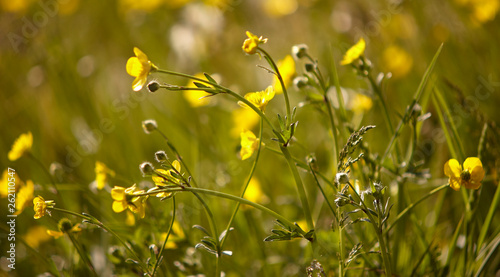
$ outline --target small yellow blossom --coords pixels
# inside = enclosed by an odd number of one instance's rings
[[[265,91],[253,92],[245,94],[244,98],[250,102],[263,112],[264,112],[267,105],[270,101],[274,98],[275,92],[272,86],[269,86]],[[238,104],[243,107],[250,108],[248,105],[240,101],[239,100]]]
[[[252,202],[257,203],[264,204],[270,200],[267,197],[263,192],[261,188],[261,185],[259,181],[256,177],[253,177],[250,181],[250,182],[245,193],[245,194],[244,198]],[[244,206],[242,207],[246,207],[248,206]]]
[[[287,15],[292,14],[297,10],[298,6],[298,1],[296,0],[268,0],[262,2],[264,10],[269,16],[274,17],[281,17]]]
[[[444,166],[444,171],[445,175],[449,177],[449,183],[452,188],[457,191],[463,186],[468,189],[477,189],[481,186],[481,182],[484,177],[485,173],[481,162],[478,158],[474,157],[470,157],[465,160],[462,170],[462,167],[456,159],[449,159]]]
[[[404,76],[408,74],[411,69],[413,64],[413,60],[412,56],[405,51],[405,50],[398,46],[393,45],[386,48],[383,53],[383,62],[387,69],[387,70],[391,72],[394,78],[399,78]]]
[[[129,75],[136,77],[132,84],[133,91],[138,91],[142,89],[142,87],[146,84],[148,75],[153,71],[157,70],[157,68],[139,48],[134,47],[134,52],[137,57],[132,57],[128,59],[126,66],[126,70]]]
[[[48,235],[49,235],[57,239],[64,235],[64,233],[77,233],[81,231],[81,224],[78,223],[74,225],[66,218],[64,218],[59,221],[58,226],[59,231],[49,230],[46,231]]]
[[[96,161],[95,166],[96,181],[97,187],[100,190],[104,188],[107,182],[108,176],[108,175],[113,177],[115,176],[115,172],[107,167],[105,164],[99,161]]]
[[[208,105],[210,102],[211,98],[206,96],[212,95],[204,91],[198,90],[186,90],[183,94],[186,100],[187,100],[191,107],[199,107]],[[190,80],[187,85],[186,87],[191,88],[196,88],[198,87],[194,84],[195,80]],[[198,73],[193,76],[195,77],[206,80],[206,76],[202,73]]]
[[[263,38],[262,36],[258,37],[250,32],[248,30],[245,34],[249,37],[244,41],[242,48],[246,54],[255,54],[259,45],[259,44],[263,44],[267,42],[267,38]]]
[[[345,65],[350,64],[361,56],[363,55],[365,48],[366,44],[364,39],[360,37],[360,40],[348,50],[344,56],[342,62],[341,60],[341,65]]]
[[[172,228],[172,230],[170,234],[167,242],[165,246],[166,249],[174,249],[178,248],[178,243],[186,238],[185,234],[181,226],[178,221],[174,221]],[[167,235],[166,231],[162,233],[160,237],[161,243],[163,243]]]
[[[15,214],[17,215],[21,213],[24,209],[30,205],[33,199],[34,189],[34,184],[31,180],[27,180],[29,181],[26,181],[25,185],[20,188],[16,196],[16,208],[17,210]]]
[[[54,208],[55,204],[56,203],[52,200],[47,200],[46,202],[42,196],[38,196],[33,199],[33,201],[35,214],[33,218],[38,219],[44,216],[49,208]]]
[[[363,113],[369,110],[370,110],[373,105],[373,103],[372,98],[363,94],[357,93],[356,92],[352,99],[349,100],[349,107],[354,113],[359,114]]]
[[[19,138],[17,138],[8,154],[8,158],[10,161],[14,161],[18,159],[26,153],[30,152],[32,147],[33,141],[33,137],[31,132],[29,132],[25,134],[21,134]]]
[[[181,181],[179,178],[173,176],[178,176],[177,173],[180,173],[181,167],[181,163],[177,160],[175,160],[172,164],[173,169],[168,170],[160,169],[156,170],[156,175],[152,177],[152,179],[156,186],[160,187],[164,187],[168,184],[175,184],[180,185]],[[161,197],[165,197],[163,196],[158,196]]]
[[[139,196],[146,192],[143,190],[137,190],[136,184],[126,189],[119,186],[115,186],[111,191],[111,196],[113,200],[112,206],[112,210],[116,213],[122,212],[128,208],[131,212],[139,214],[141,218],[145,218],[145,207],[148,196]]]
[[[259,144],[259,140],[254,134],[254,133],[249,130],[246,130],[241,132],[241,144],[240,155],[242,160],[244,160],[250,158],[255,150],[258,148]]]
[[[235,138],[239,137],[242,130],[252,129],[258,124],[260,117],[257,113],[250,109],[244,108],[239,108],[232,111],[231,116],[233,124],[233,128],[231,128],[230,132],[231,136]]]
[[[284,59],[278,62],[278,69],[283,79],[283,84],[284,82],[285,87],[287,87],[291,84],[293,80],[296,75],[296,72],[295,61],[291,55],[287,55]],[[279,94],[283,93],[283,89],[281,85],[277,76],[275,76],[273,87],[274,87],[276,93]]]
[[[35,226],[29,228],[27,232],[23,237],[23,238],[26,243],[26,244],[35,249],[37,249],[41,243],[48,241],[51,237],[47,234],[47,228],[43,226],[39,225],[35,225]]]

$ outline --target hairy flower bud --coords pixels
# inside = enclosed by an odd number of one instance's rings
[[[148,134],[154,131],[158,128],[157,124],[155,120],[146,120],[142,122],[142,126],[145,133]]]
[[[162,151],[157,151],[155,154],[155,156],[156,160],[160,163],[164,162],[168,160],[168,157],[166,153],[164,152],[166,151],[160,150]]]
[[[140,165],[140,169],[143,175],[146,176],[152,175],[154,173],[154,169],[153,165],[149,162],[144,162]]]
[[[160,88],[160,84],[158,82],[154,81],[150,82],[147,86],[147,87],[150,92],[154,92],[158,90]]]
[[[297,60],[302,58],[306,56],[307,55],[308,47],[307,45],[303,44],[298,44],[300,45],[296,45],[292,46],[292,56]]]

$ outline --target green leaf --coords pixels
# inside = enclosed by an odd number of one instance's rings
[[[203,73],[205,77],[206,77],[208,81],[212,83],[217,84],[216,80],[211,77],[208,73]]]

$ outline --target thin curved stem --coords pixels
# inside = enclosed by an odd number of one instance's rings
[[[262,144],[263,124],[263,120],[262,117],[260,121],[259,138],[259,145],[257,150],[256,157],[253,163],[245,185],[243,189],[240,197],[243,198],[252,178],[256,168],[260,155]],[[231,227],[233,221],[239,209],[240,203],[241,202],[237,202],[236,206],[225,230],[226,230],[227,233]],[[220,244],[222,249],[228,235],[224,236]]]
[[[162,255],[169,237],[172,231],[173,226],[175,221],[176,205],[175,200],[175,196],[173,196],[172,199],[172,219],[168,229],[166,237],[158,254],[152,273],[152,276],[154,276],[159,265],[162,260]]]

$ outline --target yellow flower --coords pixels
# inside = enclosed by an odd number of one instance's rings
[[[133,91],[138,91],[142,89],[142,87],[146,84],[148,75],[153,71],[157,70],[157,68],[139,48],[134,47],[134,52],[137,57],[132,57],[128,59],[126,66],[126,70],[129,75],[136,77],[132,84]]]
[[[31,227],[23,237],[24,241],[25,240],[26,244],[35,249],[39,247],[40,244],[50,239],[50,237],[47,233],[47,228],[43,226],[39,225],[38,225]]]
[[[17,138],[8,154],[8,158],[10,161],[14,161],[18,159],[26,153],[30,152],[32,147],[33,141],[33,137],[31,132],[29,132],[25,134],[22,134]]]
[[[242,160],[244,160],[250,158],[255,150],[257,149],[259,144],[259,140],[254,134],[254,133],[248,130],[246,130],[241,132],[241,144],[240,155]]]
[[[341,60],[341,65],[345,65],[350,64],[361,56],[363,55],[365,48],[366,44],[363,38],[360,38],[360,40],[348,50],[344,56],[342,62]]]
[[[172,230],[170,234],[167,242],[165,246],[166,249],[174,249],[178,248],[178,242],[183,241],[186,237],[184,232],[181,226],[178,221],[174,221],[172,228]],[[168,234],[165,232],[163,233],[162,233],[160,237],[161,242],[162,244]]]
[[[265,204],[265,202],[269,201],[269,200],[266,195],[262,192],[261,185],[258,179],[254,177],[250,180],[250,182],[245,193],[245,194],[244,198],[252,202],[257,203]],[[246,207],[248,206],[244,206],[242,207]]]
[[[349,100],[349,106],[352,111],[357,114],[360,114],[370,110],[373,105],[373,102],[371,98],[365,95],[356,92],[353,98]]]
[[[255,54],[259,45],[267,42],[267,38],[263,38],[262,36],[258,37],[250,32],[248,30],[245,34],[249,37],[244,41],[242,48],[246,54]]]
[[[179,174],[181,169],[181,165],[178,160],[174,160],[176,161],[172,162],[173,169],[168,170],[160,169],[156,170],[156,176],[153,176],[152,179],[156,186],[160,187],[164,187],[168,184],[175,184],[179,185],[181,181],[179,180],[180,179],[173,176],[177,176],[177,171]],[[157,196],[160,197],[165,197],[163,196]]]
[[[146,192],[143,190],[137,190],[136,184],[126,189],[119,186],[115,186],[111,191],[111,196],[113,200],[112,206],[112,210],[116,213],[122,212],[128,208],[131,212],[139,214],[142,219],[145,215],[145,206],[148,196],[139,196]]]
[[[107,167],[105,164],[99,161],[96,161],[95,166],[96,181],[97,187],[100,191],[106,185],[108,177],[108,175],[113,177],[115,176],[115,172]]]
[[[29,181],[26,181],[25,185],[20,188],[19,191],[16,196],[16,208],[17,210],[15,214],[17,215],[21,213],[29,204],[30,206],[32,199],[33,201],[34,186],[33,182],[31,180],[27,180]]]
[[[81,231],[82,230],[79,223],[78,223],[74,225],[66,218],[64,218],[59,221],[58,226],[59,231],[49,230],[46,231],[48,235],[49,235],[57,239],[62,236],[66,233],[77,233]]]
[[[245,94],[244,98],[250,102],[263,112],[264,112],[266,107],[270,100],[274,99],[275,92],[272,86],[269,86],[265,91],[253,92]],[[238,104],[243,107],[250,108],[248,105],[240,101],[239,100]]]
[[[274,17],[280,17],[294,13],[297,10],[298,6],[298,1],[296,0],[266,0],[268,1],[263,1],[263,6],[264,10],[269,16]]]
[[[191,107],[196,107],[205,106],[209,104],[211,99],[210,97],[206,97],[210,95],[210,94],[204,91],[198,90],[186,90],[183,94],[186,100],[187,100]],[[191,88],[197,88],[197,86],[195,85],[193,80],[190,80],[187,85],[186,87]],[[201,73],[198,73],[193,76],[202,79],[206,79],[205,75]]]
[[[291,55],[287,55],[284,59],[278,62],[278,69],[283,79],[283,81],[286,87],[287,87],[291,84],[293,80],[296,75],[295,61]],[[281,85],[277,76],[275,76],[274,82],[273,86],[277,94],[283,93],[283,89]]]
[[[452,188],[457,191],[463,186],[468,189],[477,189],[481,186],[481,182],[484,177],[485,173],[481,162],[478,158],[474,157],[470,157],[465,160],[464,165],[463,163],[464,168],[462,170],[462,167],[456,159],[449,159],[444,166],[444,171],[445,175],[449,177],[449,183]]]
[[[413,63],[413,59],[410,54],[408,54],[403,48],[393,45],[388,47],[384,50],[383,57],[384,64],[387,68],[387,70],[391,72],[394,78],[399,78],[405,76],[411,70]]]
[[[230,132],[232,137],[236,138],[239,137],[242,130],[251,129],[257,125],[259,121],[260,117],[257,113],[250,109],[244,108],[239,108],[232,111],[231,116],[234,125]]]
[[[33,199],[33,201],[35,214],[33,218],[38,219],[44,216],[49,208],[54,208],[55,204],[56,203],[52,200],[49,200],[45,201],[43,197],[39,196],[38,196]]]

